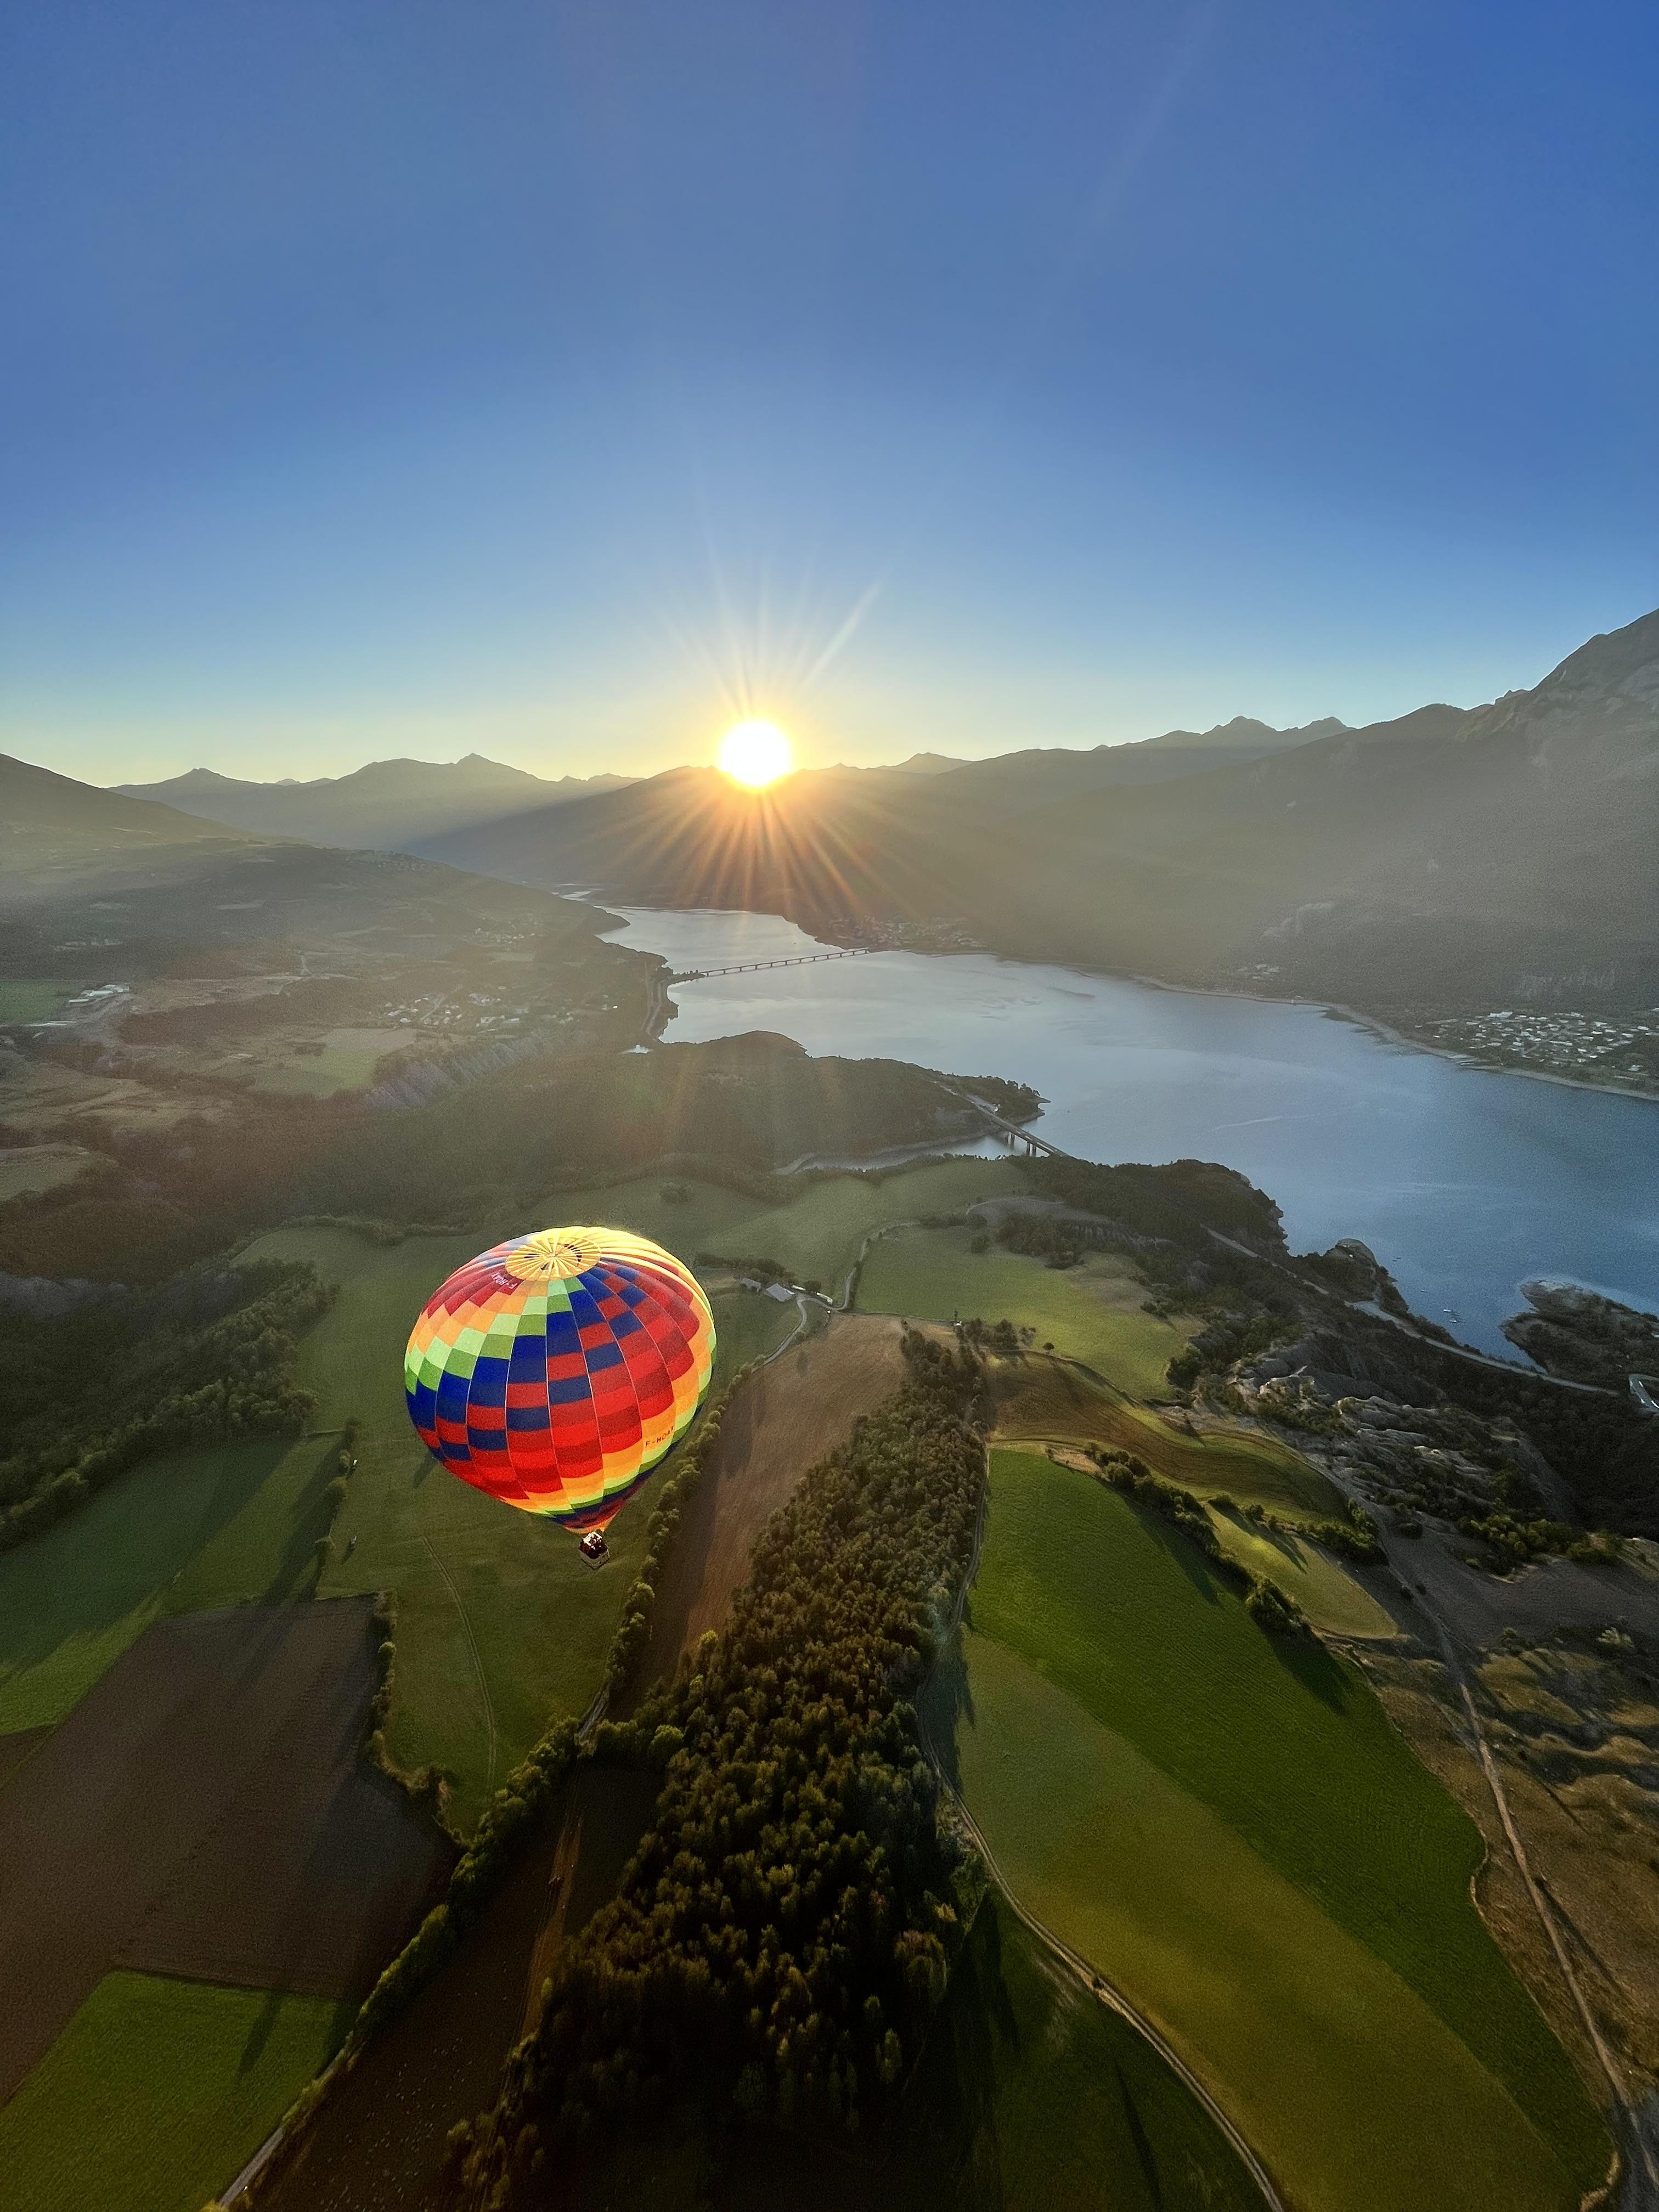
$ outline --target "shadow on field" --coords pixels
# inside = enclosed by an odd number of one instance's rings
[[[1346,1711],[1354,1687],[1340,1661],[1309,1632],[1291,1636],[1269,1635],[1263,1632],[1264,1639],[1281,1664],[1313,1695],[1335,1712]],[[1197,1546],[1156,1510],[1128,1500],[1144,1529],[1183,1572],[1195,1590],[1210,1604],[1219,1604],[1224,1595],[1239,1596],[1238,1586],[1231,1577],[1219,1572]],[[1299,1562],[1300,1553],[1292,1542],[1279,1545],[1288,1559]],[[1255,1532],[1278,1537],[1280,1532],[1257,1531],[1253,1524],[1246,1524]]]
[[[0,2100],[22,2080],[94,1986],[112,1968],[356,2002],[449,1877],[453,1847],[386,1777],[365,1765],[360,1750],[377,1679],[371,1600],[361,1597],[270,1609],[245,1606],[155,1622],[0,1790],[0,1864],[7,1869],[7,1910],[0,1917],[0,1984],[16,1999],[0,2008]],[[257,2021],[246,2063],[258,2058],[262,2025]]]
[[[274,2171],[261,2196],[263,2212],[440,2212],[453,2201],[446,2145],[451,2129],[493,2105],[507,2056],[539,2014],[539,1992],[558,1953],[611,1896],[649,1821],[661,1784],[659,1774],[584,1761],[560,1790],[465,1943],[367,2050]]]
[[[1340,1662],[1322,1644],[1306,1634],[1292,1638],[1276,1637],[1267,1639],[1281,1663],[1315,1696],[1335,1712],[1346,1711],[1355,1687]]]
[[[965,1657],[963,1627],[957,1627],[940,1652],[917,1700],[918,1717],[927,1741],[951,1788],[960,1795],[962,1787],[957,1745],[957,1729],[964,1723],[971,1728],[975,1719],[969,1674]],[[971,1627],[971,1620],[964,1607],[964,1626]]]
[[[1196,1590],[1208,1603],[1218,1604],[1224,1593],[1232,1591],[1234,1586],[1218,1571],[1195,1545],[1154,1509],[1145,1507],[1132,1498],[1127,1501],[1145,1531],[1182,1571]]]
[[[336,1438],[323,1439],[315,1463],[290,1508],[289,1532],[280,1559],[261,1599],[264,1605],[276,1606],[292,1595],[314,1562],[316,1541],[328,1533],[329,1521],[323,1494],[337,1471],[339,1446]]]
[[[143,1504],[145,1486],[155,1491],[156,1465],[140,1463],[71,1516],[6,1559],[9,1593],[0,1602],[0,1672],[23,1672],[46,1661],[69,1638],[95,1638],[155,1595],[238,1515],[270,1478],[293,1443],[288,1438],[252,1440],[202,1453],[225,1462],[187,1526],[160,1504],[152,1518],[126,1518]],[[18,1593],[18,1585],[34,1575],[48,1594],[39,1603]]]

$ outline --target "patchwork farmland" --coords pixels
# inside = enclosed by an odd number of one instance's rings
[[[929,1691],[928,1724],[951,1774],[1020,1900],[1125,1992],[1213,2088],[1292,2203],[1322,2212],[1411,2212],[1440,2201],[1474,2212],[1569,2212],[1607,2171],[1608,2139],[1577,2074],[1476,1913],[1468,1887],[1483,1851],[1474,1827],[1404,1747],[1357,1669],[1316,1645],[1271,1640],[1188,1539],[1083,1473],[1029,1453],[994,1451],[986,1542],[959,1650]]]
[[[107,1972],[116,1967],[347,2000],[360,1998],[447,1873],[451,1848],[395,1785],[365,1765],[361,1750],[376,1675],[367,1602],[349,1602],[288,1608],[240,1608],[155,1624],[0,1790],[0,1863],[6,1865],[8,1910],[0,1928],[0,1981],[13,1995],[0,2013],[0,2099],[11,2094]]]

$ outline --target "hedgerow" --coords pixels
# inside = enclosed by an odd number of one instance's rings
[[[1086,1448],[1102,1481],[1162,1515],[1201,1552],[1218,1572],[1240,1588],[1251,1618],[1267,1632],[1281,1635],[1300,1634],[1306,1631],[1306,1619],[1296,1601],[1271,1578],[1255,1574],[1228,1553],[1220,1543],[1203,1501],[1194,1493],[1155,1475],[1138,1456],[1093,1443]]]

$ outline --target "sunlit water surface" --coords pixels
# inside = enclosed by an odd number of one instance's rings
[[[1572,1279],[1650,1309],[1659,1303],[1659,1104],[1474,1068],[1391,1042],[1316,1007],[1171,991],[1057,967],[1009,963],[992,956],[888,953],[677,986],[668,1041],[698,1042],[758,1029],[793,1036],[813,1054],[896,1057],[957,1073],[1014,1077],[1044,1094],[1041,1132],[1066,1150],[1101,1161],[1219,1160],[1241,1170],[1279,1203],[1293,1249],[1323,1248],[1342,1236],[1363,1238],[1392,1270],[1412,1304],[1471,1344],[1508,1352],[1498,1323],[1521,1305],[1520,1282],[1540,1274]],[[628,921],[616,940],[662,954],[677,971],[827,950],[775,915],[617,908]]]

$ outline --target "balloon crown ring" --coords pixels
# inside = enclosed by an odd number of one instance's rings
[[[511,1276],[520,1282],[549,1281],[576,1277],[597,1264],[602,1249],[600,1237],[590,1230],[567,1229],[538,1232],[524,1238],[502,1257],[501,1264]]]

